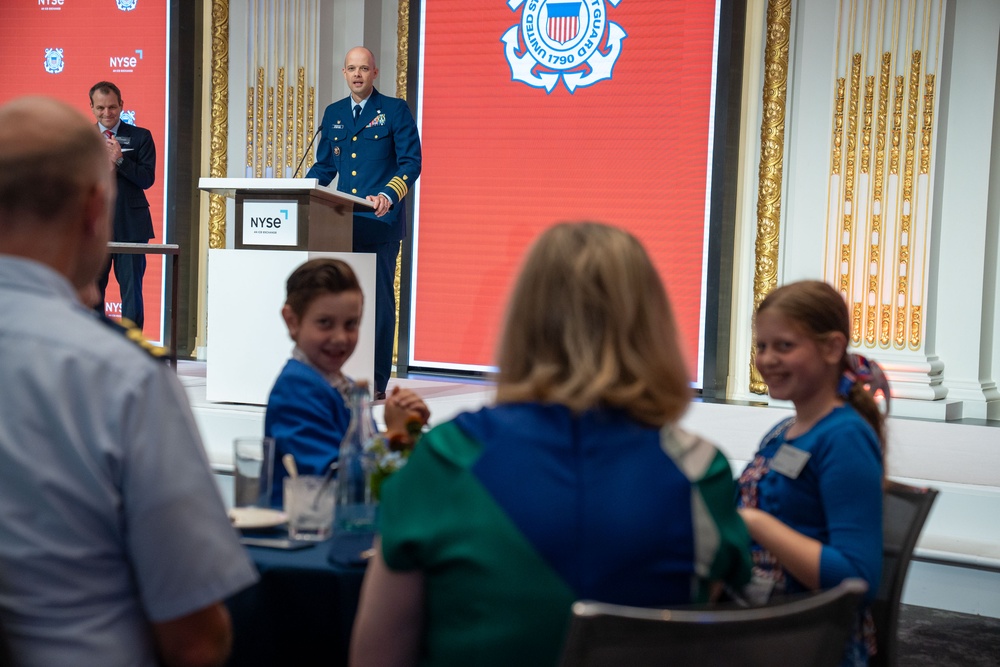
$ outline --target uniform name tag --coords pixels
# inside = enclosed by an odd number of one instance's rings
[[[780,446],[778,450],[772,458],[770,464],[770,469],[792,479],[796,479],[799,475],[811,456],[811,454],[786,443]]]
[[[116,135],[115,139],[116,138],[120,144],[124,146],[126,145],[130,145],[131,141],[131,137]]]

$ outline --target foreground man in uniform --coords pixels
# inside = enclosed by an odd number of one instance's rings
[[[230,618],[221,600],[254,582],[257,577],[226,516],[187,401],[171,369],[128,340],[114,324],[103,321],[79,301],[77,291],[95,280],[106,261],[116,189],[104,142],[84,116],[60,101],[22,97],[0,108],[0,340],[0,619],[14,663],[19,666],[222,665],[231,645]]]

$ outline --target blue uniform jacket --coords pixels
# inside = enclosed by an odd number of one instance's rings
[[[405,234],[405,208],[400,204],[421,172],[421,149],[416,124],[405,101],[381,94],[374,88],[356,124],[353,118],[353,99],[349,96],[330,105],[325,110],[321,126],[322,135],[317,150],[317,162],[308,170],[307,177],[317,178],[322,185],[327,185],[339,174],[338,190],[361,197],[383,193],[389,196],[393,206],[385,216],[378,218],[372,212],[355,212],[354,244],[380,243],[401,240]]]

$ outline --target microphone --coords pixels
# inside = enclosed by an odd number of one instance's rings
[[[315,140],[319,135],[322,130],[322,124],[313,136],[308,145],[294,173],[293,174],[292,178],[296,178],[306,158],[309,154],[312,146]]]

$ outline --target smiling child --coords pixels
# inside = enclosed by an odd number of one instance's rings
[[[265,417],[265,435],[275,438],[275,462],[271,504],[280,507],[282,498],[282,480],[287,475],[281,463],[282,456],[291,453],[301,474],[322,475],[339,456],[339,445],[350,422],[350,412],[344,396],[352,381],[341,372],[343,365],[355,350],[358,340],[364,298],[358,281],[352,269],[342,261],[325,257],[305,262],[290,275],[286,287],[286,301],[281,312],[295,347],[271,390]],[[396,386],[386,400],[384,417],[388,430],[403,431],[409,415],[417,415],[425,424],[430,412],[415,392]]]

